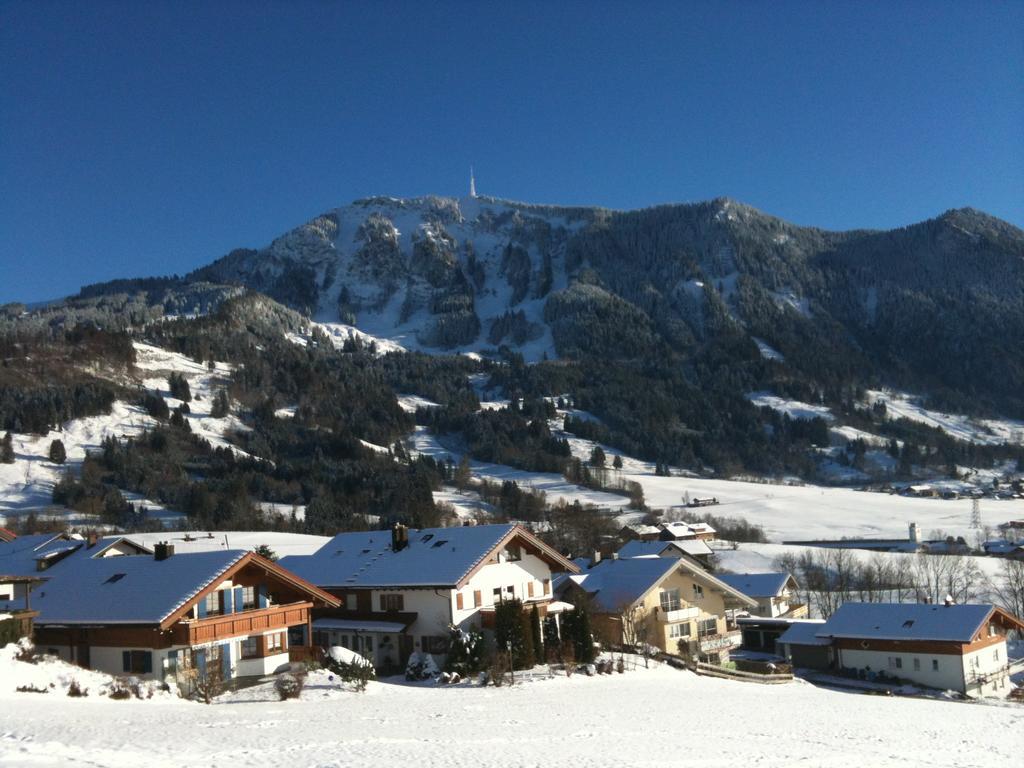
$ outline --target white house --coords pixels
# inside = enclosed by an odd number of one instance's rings
[[[845,603],[824,623],[817,627],[801,626],[793,636],[788,632],[780,638],[779,644],[805,647],[811,643],[831,649],[823,658],[830,666],[868,678],[895,678],[938,689],[956,691],[970,697],[1005,696],[1013,686],[1009,679],[1006,635],[1010,631],[1024,631],[1024,623],[1007,612],[990,605],[962,605]]]
[[[577,572],[579,568],[521,526],[506,524],[423,529],[419,530],[397,526],[391,531],[340,533],[312,555],[282,558],[281,564],[341,600],[338,610],[317,611],[313,625],[315,645],[339,645],[360,653],[382,669],[403,667],[413,652],[443,655],[447,650],[449,627],[488,629],[493,626],[495,606],[506,599],[520,599],[525,606],[535,605],[544,617],[552,600],[552,572]]]

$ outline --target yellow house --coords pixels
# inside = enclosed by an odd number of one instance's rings
[[[686,655],[699,660],[715,663],[727,660],[729,649],[739,644],[739,631],[727,629],[726,611],[738,607],[755,608],[758,603],[685,558],[642,557],[638,558],[604,560],[583,573],[565,578],[559,586],[569,602],[587,601],[592,615],[592,626],[598,637],[613,645],[652,646],[669,653]]]

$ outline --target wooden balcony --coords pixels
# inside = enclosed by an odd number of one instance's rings
[[[266,608],[216,616],[212,616],[197,620],[183,620],[174,627],[174,644],[196,645],[260,633],[277,628],[284,629],[288,627],[307,623],[310,618],[311,602],[298,602]]]

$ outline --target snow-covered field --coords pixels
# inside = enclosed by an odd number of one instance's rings
[[[768,686],[705,678],[664,666],[609,676],[536,679],[508,688],[374,682],[363,695],[343,690],[321,673],[312,675],[300,701],[277,702],[269,685],[225,696],[210,706],[162,697],[143,702],[12,693],[5,674],[0,679],[0,763],[6,768],[62,766],[80,764],[118,768],[212,765],[295,766],[533,766],[564,765],[602,767],[685,765],[720,766],[922,766],[982,766],[1015,764],[1024,745],[1024,707],[871,696],[823,689],[804,683]]]

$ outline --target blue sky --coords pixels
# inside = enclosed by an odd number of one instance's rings
[[[969,204],[1022,226],[1024,212],[1024,2],[700,3],[310,3],[0,2],[0,301],[47,299],[71,293],[84,283],[126,276],[183,273],[241,246],[256,247],[322,211],[368,195],[465,194],[469,164],[476,165],[479,192],[519,200],[629,208],[727,195],[792,221],[835,229],[900,226]]]

